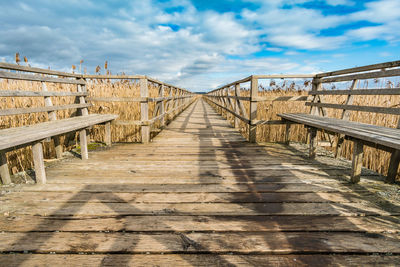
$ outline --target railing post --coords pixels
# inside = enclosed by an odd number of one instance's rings
[[[142,143],[146,144],[150,142],[150,126],[148,125],[142,125],[146,122],[147,124],[149,117],[149,110],[148,99],[146,99],[146,101],[145,102],[141,102],[141,120],[142,124],[141,129],[141,133]],[[140,81],[140,95],[142,98],[148,98],[149,96],[148,83],[147,78],[141,78]]]
[[[162,127],[165,126],[165,103],[164,99],[163,99],[160,104],[160,115],[162,116],[160,122],[161,120],[161,125]],[[160,97],[164,98],[164,93],[165,89],[163,84],[161,84],[160,93],[159,92]]]
[[[240,115],[240,110],[239,99],[234,98],[234,105],[235,113],[239,115]],[[235,84],[235,91],[234,95],[235,97],[239,97],[240,95],[240,84]],[[234,121],[234,126],[235,128],[239,128],[240,126],[240,120],[239,118],[235,116]]]
[[[254,124],[257,117],[257,101],[256,99],[258,95],[258,79],[253,76],[251,76],[250,95],[250,110],[249,121],[250,119],[249,126],[249,142],[254,143],[256,142],[256,132],[257,126]]]

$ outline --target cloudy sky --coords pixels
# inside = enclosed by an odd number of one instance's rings
[[[16,51],[28,58],[30,65],[35,66],[70,71],[72,64],[78,65],[82,58],[89,74],[94,72],[96,66],[109,62],[109,68],[113,73],[144,74],[196,91],[204,91],[251,74],[306,73],[325,71],[395,60],[399,60],[400,45],[400,0],[394,0],[317,0],[313,1],[299,0],[214,0],[141,0],[133,1],[111,0],[12,0],[0,0],[0,61],[13,62]]]

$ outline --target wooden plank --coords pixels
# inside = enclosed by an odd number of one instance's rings
[[[288,231],[337,232],[359,232],[380,233],[399,233],[399,217],[392,216],[388,217],[378,216],[351,217],[341,216],[240,216],[236,215],[232,216],[197,216],[193,215],[183,216],[178,216],[171,214],[167,216],[148,215],[146,216],[123,216],[89,217],[85,216],[63,217],[42,216],[22,215],[5,217],[0,215],[0,228],[5,232],[51,232],[55,231],[64,232],[96,232],[100,231],[123,232],[153,232],[151,231],[163,232],[180,231],[185,232],[189,231],[244,232],[284,232]]]
[[[43,147],[41,142],[38,142],[33,145],[32,146],[33,160],[35,169],[35,173],[36,183],[41,184],[45,184],[46,182],[46,176],[44,163],[43,154]]]
[[[51,91],[34,91],[14,90],[0,90],[0,97],[50,97],[55,96],[53,97],[73,96],[86,96],[87,94],[88,93],[82,92],[71,92]]]
[[[372,79],[376,78],[389,77],[400,76],[400,69],[393,69],[389,70],[373,71],[370,72],[354,74],[332,77],[320,78],[320,81],[323,83],[338,82],[349,81],[357,79],[361,80],[362,79]]]
[[[382,63],[369,65],[358,67],[351,68],[330,72],[320,73],[316,75],[316,78],[320,78],[324,77],[333,76],[352,73],[368,71],[382,69],[387,68],[391,68],[400,66],[400,61],[390,61],[392,62],[388,62]]]
[[[35,113],[46,112],[50,112],[60,110],[73,109],[77,109],[90,107],[93,105],[89,104],[69,104],[67,105],[52,106],[44,107],[23,108],[18,108],[4,109],[0,110],[0,116],[6,116],[17,115]]]
[[[350,186],[322,184],[314,185],[300,182],[298,183],[285,184],[265,183],[258,183],[253,185],[239,184],[167,184],[163,185],[157,184],[140,184],[142,185],[128,183],[124,184],[101,184],[83,185],[80,183],[58,184],[54,184],[43,186],[28,186],[17,189],[23,192],[39,192],[43,191],[66,192],[76,191],[89,192],[163,192],[184,192],[188,193],[197,192],[207,192],[211,193],[228,192],[242,192],[246,193],[251,192],[319,192],[337,192],[366,191],[364,187],[355,185]]]
[[[7,185],[11,183],[11,180],[8,165],[6,154],[6,151],[0,151],[0,174],[2,182],[5,185]]]
[[[90,97],[86,100],[93,102],[142,102],[147,101],[147,98],[143,97]]]
[[[203,252],[226,253],[230,252],[241,253],[328,253],[400,253],[399,236],[394,234],[390,235],[378,234],[371,235],[360,233],[316,233],[310,232],[305,234],[296,232],[278,233],[206,233],[176,233],[154,234],[120,233],[66,233],[62,232],[48,233],[0,233],[0,251],[4,252],[25,251],[34,251],[38,253],[77,253],[81,252],[92,253],[112,253],[125,252],[136,253]]]
[[[350,105],[339,104],[329,103],[318,103],[306,102],[306,106],[313,106],[323,108],[323,107],[327,108],[340,109],[350,110],[368,112],[381,113],[397,115],[400,115],[400,108],[383,107],[373,106]]]
[[[311,95],[399,95],[400,93],[400,88],[384,88],[380,89],[369,89],[339,90],[331,90],[311,91],[308,93]]]
[[[369,216],[373,215],[392,216],[400,216],[400,208],[394,208],[390,210],[385,210],[379,207],[362,203],[322,203],[135,203],[134,205],[127,203],[84,203],[59,203],[37,202],[28,205],[19,203],[7,203],[7,207],[0,207],[1,213],[8,213],[16,216],[34,214],[41,216],[80,216],[114,216],[169,215],[208,215],[213,216],[230,215],[270,215],[291,216],[296,215],[301,216],[318,215],[323,216],[327,215],[332,216]]]
[[[66,266],[70,265],[75,266],[148,266],[150,262],[155,266],[180,266],[184,267],[195,266],[276,266],[320,266],[324,265],[329,266],[383,266],[392,267],[397,266],[397,262],[400,261],[400,256],[378,255],[256,255],[208,254],[154,254],[150,255],[132,254],[104,254],[88,255],[66,254],[4,254],[0,256],[1,261],[6,266],[19,266],[23,267],[30,266],[40,266],[44,265],[53,266]]]
[[[80,75],[81,74],[76,74],[58,71],[47,69],[37,68],[28,66],[24,66],[10,63],[0,62],[0,68],[3,69],[21,71],[27,72],[44,74],[61,76],[64,77],[79,77]]]
[[[56,83],[69,84],[84,84],[84,82],[74,79],[59,78],[43,76],[39,75],[22,74],[18,73],[8,72],[4,71],[0,71],[0,78],[6,79],[21,80],[31,81],[48,82]]]
[[[309,193],[309,192],[293,194],[289,192],[271,192],[265,193],[261,192],[255,193],[250,192],[246,193],[210,193],[206,192],[184,193],[173,193],[169,192],[151,193],[142,192],[130,193],[98,193],[94,194],[87,192],[67,192],[62,194],[50,191],[41,193],[33,192],[15,192],[1,196],[2,203],[18,203],[27,199],[36,205],[40,202],[54,203],[58,202],[71,203],[129,203],[134,205],[134,203],[261,203],[265,202],[272,203],[280,203],[284,202],[297,203],[330,203],[334,202],[341,203],[366,203],[374,197],[373,193],[364,192],[350,193],[341,193],[335,192],[323,193]],[[52,179],[48,172],[49,184]],[[159,181],[158,184],[163,184],[163,181]],[[117,179],[116,183],[120,182]]]

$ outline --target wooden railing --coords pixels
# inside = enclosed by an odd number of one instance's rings
[[[175,116],[181,112],[194,101],[196,94],[184,89],[162,82],[150,77],[141,75],[85,75],[31,67],[7,63],[0,63],[0,68],[6,71],[0,71],[0,79],[7,79],[56,83],[76,84],[85,88],[89,80],[131,80],[138,81],[140,85],[140,97],[88,97],[85,90],[85,94],[75,93],[79,98],[80,102],[61,108],[86,108],[90,106],[86,101],[92,103],[99,102],[103,102],[114,103],[112,102],[140,103],[140,120],[117,120],[112,124],[121,125],[134,125],[141,126],[141,139],[144,144],[150,142],[150,126],[160,121],[162,127],[167,123],[165,119],[167,115]],[[31,92],[21,91],[20,93],[27,97],[29,93],[33,96],[41,95],[47,98],[50,96],[70,96],[74,93],[52,92]],[[151,84],[159,87],[157,97],[149,97],[149,85]],[[46,107],[38,107],[37,112],[48,112],[60,109],[59,107]],[[151,115],[149,112],[149,102],[157,103]],[[0,96],[8,96],[7,91],[0,91]],[[18,91],[13,91],[13,94],[18,94]],[[0,115],[6,111],[0,110]]]
[[[267,97],[259,96],[259,80],[264,79],[295,79],[314,78],[315,75],[309,74],[295,74],[293,75],[253,75],[248,77],[223,86],[211,91],[204,95],[206,99],[223,110],[231,114],[235,117],[234,126],[237,127],[241,121],[248,125],[249,135],[248,140],[251,142],[256,142],[257,125],[274,124],[282,124],[282,121],[272,120],[257,120],[257,103],[265,101],[303,101],[307,100],[307,96],[298,96],[288,97],[284,96],[274,97]],[[241,96],[241,84],[250,82],[248,96]],[[247,111],[242,101],[249,101],[249,111]]]
[[[171,114],[176,115],[183,111],[186,107],[192,103],[196,94],[189,91],[157,80],[146,76],[135,75],[131,76],[126,75],[122,76],[116,75],[112,76],[108,75],[83,75],[83,78],[88,79],[114,79],[135,80],[139,80],[140,88],[140,97],[91,97],[87,99],[91,102],[113,102],[140,103],[141,116],[141,120],[116,120],[114,124],[127,126],[132,125],[136,125],[141,126],[142,143],[150,143],[150,126],[160,120],[161,128],[165,126],[166,122],[166,116]],[[149,83],[150,83],[159,87],[157,97],[149,97]],[[154,102],[157,103],[151,115],[149,112],[149,103]]]

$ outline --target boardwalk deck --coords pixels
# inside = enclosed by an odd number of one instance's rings
[[[107,150],[93,152],[87,161],[67,160],[47,169],[48,183],[44,185],[25,185],[16,187],[0,197],[0,266],[66,265],[71,266],[119,266],[132,265],[143,266],[278,265],[353,265],[357,266],[376,265],[394,266],[400,262],[400,206],[380,199],[375,190],[389,186],[364,179],[356,186],[348,182],[349,168],[305,158],[302,152],[280,144],[250,144],[206,103],[200,99],[187,109],[149,144],[118,144]]]

